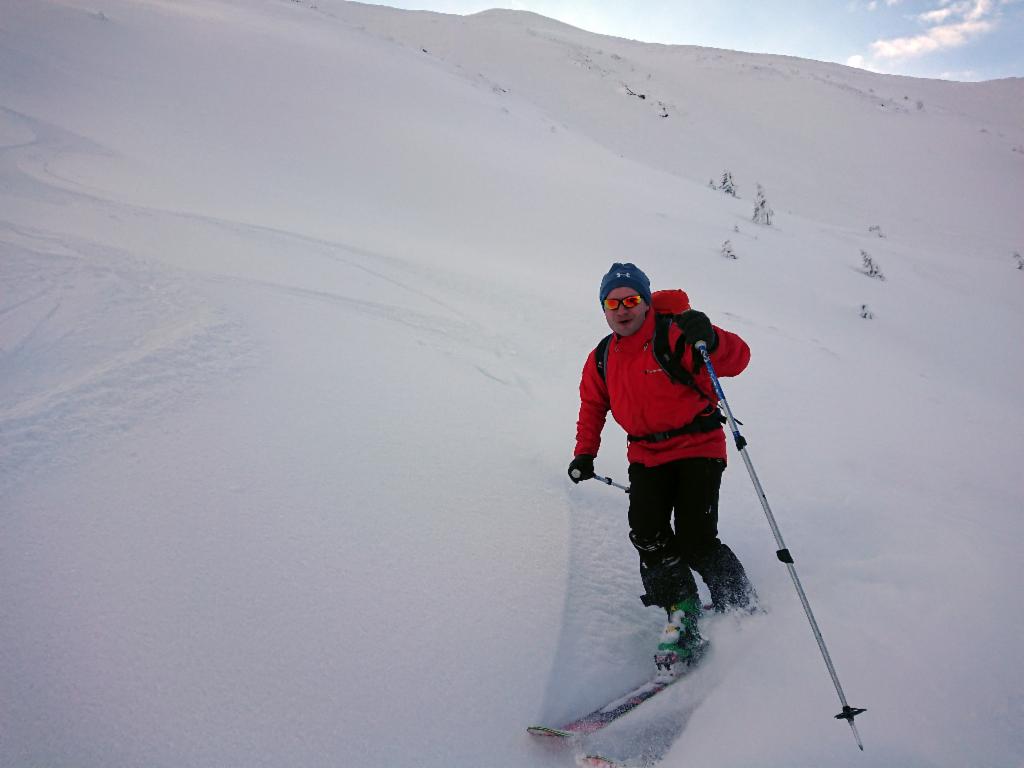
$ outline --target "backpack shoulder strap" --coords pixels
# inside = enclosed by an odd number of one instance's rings
[[[681,349],[674,351],[670,348],[669,332],[674,316],[667,314],[658,314],[656,318],[653,345],[653,352],[658,363],[671,379],[679,383],[692,388],[704,399],[708,399],[707,395],[698,387],[691,373],[683,365],[681,359]]]
[[[600,341],[594,351],[597,369],[602,381],[606,381],[606,366],[608,354],[608,350],[612,336],[611,333]]]

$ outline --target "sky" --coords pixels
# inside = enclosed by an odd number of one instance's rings
[[[780,0],[645,0],[641,3],[622,3],[615,0],[400,0],[377,4],[466,15],[497,6],[532,11],[593,32],[657,43],[698,45],[761,53],[772,53],[840,63],[882,73],[968,81],[1024,76],[1024,0]]]

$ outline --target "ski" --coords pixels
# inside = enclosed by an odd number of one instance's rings
[[[542,725],[528,726],[527,731],[534,735],[566,739],[584,736],[602,729],[632,711],[645,702],[687,675],[703,660],[709,649],[709,643],[703,640],[700,647],[695,650],[688,663],[672,675],[666,672],[669,668],[667,660],[661,661],[659,654],[654,655],[660,671],[656,677],[580,718],[558,728]]]
[[[633,710],[643,703],[664,690],[684,676],[684,674],[674,678],[657,678],[646,683],[578,719],[557,728],[541,725],[530,726],[526,730],[533,735],[569,739],[592,733],[605,727]]]

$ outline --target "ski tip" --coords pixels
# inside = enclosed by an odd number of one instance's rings
[[[535,725],[527,727],[527,732],[534,735],[566,739],[576,735],[572,732],[546,726]]]

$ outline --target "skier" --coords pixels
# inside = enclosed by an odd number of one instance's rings
[[[750,358],[749,346],[737,335],[712,325],[705,313],[690,309],[682,291],[685,311],[674,316],[660,315],[653,309],[649,278],[633,263],[615,263],[601,281],[599,297],[611,335],[593,350],[585,363],[580,384],[580,407],[574,456],[568,470],[573,483],[594,477],[594,464],[608,410],[628,434],[630,539],[639,555],[644,604],[665,608],[669,621],[659,640],[655,661],[660,674],[674,676],[699,659],[708,645],[697,628],[701,607],[691,567],[702,577],[709,590],[716,611],[751,610],[757,597],[738,558],[718,537],[718,504],[721,476],[726,464],[726,441],[716,395],[694,344],[704,341],[720,377],[742,373]],[[661,364],[656,356],[657,350],[672,350],[677,364]],[[655,337],[666,333],[667,347]]]

